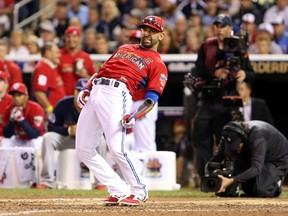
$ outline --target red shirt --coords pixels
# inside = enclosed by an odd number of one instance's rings
[[[136,90],[133,95],[132,98],[133,101],[142,100],[144,99],[146,93],[146,89],[142,88],[143,89]]]
[[[7,75],[8,78],[9,88],[15,83],[17,82],[21,82],[22,84],[23,80],[22,73],[20,67],[15,63],[11,61],[0,61],[0,70],[4,71]]]
[[[40,135],[43,135],[45,131],[44,130],[44,111],[42,107],[37,103],[32,101],[27,101],[27,104],[25,109],[24,110],[23,114],[25,118],[32,127],[40,131]],[[15,130],[15,135],[17,135],[22,139],[27,140],[31,139],[25,134],[25,132],[20,124],[21,123],[15,122],[16,125]],[[4,124],[7,125],[9,121],[10,117],[11,110],[14,108],[14,105],[11,106],[6,109],[6,110],[4,118]]]
[[[0,137],[3,136],[4,119],[4,116],[6,109],[12,105],[12,96],[10,94],[6,94],[3,98],[0,98]]]
[[[83,59],[84,61],[84,67],[87,71],[87,72],[91,77],[95,72],[95,70],[93,62],[90,57],[89,54],[81,50],[79,51],[74,55],[73,55],[64,48],[61,51],[60,65],[59,63],[58,68],[58,70],[61,76],[64,83],[64,86],[66,95],[74,95],[74,91],[77,80],[82,77],[75,74],[75,66],[78,58],[79,59]]]
[[[49,65],[48,61],[42,60],[37,64],[35,68],[33,81],[32,86],[33,84],[33,90],[39,90],[45,92],[47,96],[49,101],[54,108],[56,104],[57,104],[57,102],[65,96],[65,91],[62,79],[58,72],[56,68],[55,69],[51,67],[53,65]]]
[[[119,47],[108,60],[104,63],[100,69],[97,77],[104,77],[111,78],[125,82],[126,85],[132,96],[135,90],[139,88],[146,88],[146,91],[152,90],[158,92],[160,96],[162,94],[167,82],[168,74],[166,66],[158,53],[154,51],[143,48],[139,45],[131,44],[127,44]]]

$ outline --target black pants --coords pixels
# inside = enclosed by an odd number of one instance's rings
[[[196,160],[198,172],[200,176],[204,176],[205,165],[212,156],[213,152],[213,146],[215,142],[218,146],[221,136],[222,128],[231,118],[231,113],[230,109],[224,106],[223,102],[219,101],[215,101],[211,102],[210,101],[200,102],[201,103],[197,110],[197,112],[195,115],[194,122],[193,139],[196,151],[196,156],[197,160]]]
[[[241,183],[242,189],[246,194],[247,196],[254,197],[277,197],[280,195],[281,191],[281,186],[280,189],[277,183],[278,183],[278,181],[284,178],[287,172],[287,169],[281,169],[277,168],[274,164],[270,163],[265,163],[264,167],[260,175],[253,179],[247,182],[243,183]]]

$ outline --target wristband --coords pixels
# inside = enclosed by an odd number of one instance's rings
[[[53,106],[51,105],[45,108],[46,113],[47,112],[49,112],[53,111]]]

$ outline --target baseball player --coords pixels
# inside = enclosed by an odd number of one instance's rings
[[[4,123],[3,133],[5,138],[11,138],[9,139],[2,139],[2,146],[5,147],[22,146],[33,147],[37,149],[41,149],[42,137],[44,133],[44,112],[42,107],[37,103],[29,100],[28,90],[25,84],[21,83],[14,83],[10,89],[8,93],[12,95],[13,104],[5,110]]]
[[[157,50],[159,43],[165,36],[163,32],[164,27],[162,18],[155,16],[148,16],[141,22],[140,27],[142,35],[140,44],[128,44],[120,46],[102,66],[97,74],[93,75],[88,82],[87,87],[79,93],[77,102],[80,107],[84,106],[79,117],[76,133],[76,151],[79,159],[85,163],[90,170],[100,182],[106,186],[110,196],[102,202],[107,205],[123,205],[136,206],[148,199],[148,190],[135,164],[135,160],[125,145],[126,133],[126,129],[131,127],[135,124],[135,120],[150,111],[152,107],[148,106],[134,117],[130,119],[132,108],[132,96],[137,88],[146,88],[145,100],[149,98],[156,104],[166,85],[168,74],[167,69]],[[103,132],[104,132],[108,147],[110,152],[119,166],[123,175],[125,182],[120,177],[98,153],[95,149],[99,143]],[[90,95],[86,104],[85,102],[88,95]]]
[[[93,63],[88,53],[84,52],[80,47],[81,43],[81,32],[79,28],[74,26],[71,26],[66,29],[65,34],[65,47],[60,51],[61,53],[60,62],[58,66],[58,71],[60,74],[64,83],[65,93],[67,95],[74,95],[74,88],[79,78],[90,78],[94,74],[95,70]]]
[[[4,137],[1,143],[3,147],[31,147],[35,149],[36,157],[40,152],[43,139],[44,129],[44,112],[42,107],[37,103],[29,100],[28,90],[25,84],[21,83],[14,83],[10,89],[8,93],[12,95],[12,100],[13,104],[6,109],[4,117],[4,124],[3,133]],[[38,180],[38,173],[36,172],[35,179],[31,180],[32,186],[34,186]]]

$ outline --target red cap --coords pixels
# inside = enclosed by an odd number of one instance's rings
[[[66,29],[65,34],[66,35],[72,35],[70,34],[80,36],[81,34],[81,32],[79,28],[75,26],[70,26]]]
[[[139,30],[132,30],[130,34],[130,38],[135,38],[140,39],[141,37],[141,31]]]
[[[23,83],[21,83],[17,82],[19,83],[14,83],[11,87],[9,93],[10,94],[12,94],[16,92],[21,93],[27,95],[28,95],[28,91],[26,85]]]
[[[0,79],[6,82],[7,82],[7,77],[6,73],[0,70]]]
[[[144,18],[139,26],[139,27],[144,26],[148,26],[155,29],[160,32],[163,32],[164,28],[164,23],[162,19],[160,17],[156,16],[148,16]]]

